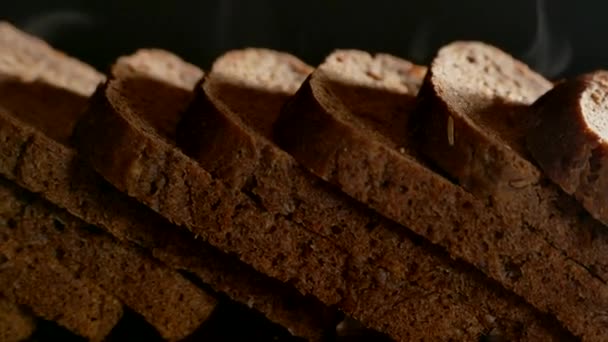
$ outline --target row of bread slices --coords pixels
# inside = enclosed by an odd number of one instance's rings
[[[102,178],[79,159],[68,138],[76,119],[81,115],[92,92],[106,78],[91,67],[49,47],[46,43],[19,30],[7,23],[0,23],[0,171],[0,341],[76,339],[76,335],[91,340],[127,340],[234,339],[293,340],[291,334],[313,340],[325,339],[360,338],[369,334],[356,322],[310,298],[275,280],[260,274],[234,257],[221,252],[171,224],[148,209],[111,188]]]
[[[534,159],[545,171],[601,220],[601,201],[590,206],[588,190],[581,195],[581,179],[601,186],[601,139],[588,133],[601,132],[602,72],[554,86],[500,50],[474,42],[455,43],[441,49],[422,82],[425,69],[383,54],[375,57],[356,51],[336,51],[300,85],[313,69],[290,56],[266,50],[233,51],[217,60],[210,73],[198,84],[203,74],[199,69],[161,51],[144,50],[119,60],[112,68],[110,80],[97,90],[82,117],[71,143],[89,164],[114,186],[217,248],[235,255],[258,271],[316,297],[327,306],[336,306],[371,327],[403,341],[412,338],[471,339],[479,336],[501,336],[508,339],[561,339],[571,337],[566,331],[589,340],[602,340],[606,326],[603,311],[607,308],[604,227],[555,185],[545,180]],[[34,179],[54,176],[41,174],[40,158],[28,168],[28,153],[21,153],[17,172],[3,174],[84,220],[106,228],[115,235],[153,250],[156,258],[175,268],[177,252],[170,248],[189,239],[166,238],[172,243],[142,241],[146,239],[119,231],[118,219],[144,220],[125,211],[103,218],[68,201],[70,197],[90,199],[91,193],[66,193]],[[286,307],[274,290],[244,297],[242,291],[253,291],[242,283],[223,283],[208,276],[200,279],[241,302],[244,299],[271,319],[295,331],[297,321],[302,331],[315,331],[328,320],[295,318],[293,312],[320,319],[320,311],[330,311],[319,304],[315,308]],[[10,113],[58,142],[63,138],[39,118],[19,117],[16,109]],[[26,140],[17,146],[44,160],[49,152]],[[573,191],[566,188],[563,175],[573,170],[579,182]],[[340,191],[316,180],[313,174],[339,187]],[[379,217],[356,200],[397,223]],[[562,123],[556,138],[551,125]],[[33,79],[51,77],[42,70]],[[69,83],[83,75],[66,76]]]

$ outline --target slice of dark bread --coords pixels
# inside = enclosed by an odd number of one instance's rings
[[[491,46],[474,42],[457,42],[442,48],[434,60],[420,94],[420,106],[413,114],[420,149],[433,163],[477,197],[495,209],[509,226],[533,233],[569,259],[579,264],[605,285],[608,278],[608,233],[599,222],[593,220],[580,205],[548,180],[535,165],[526,148],[525,135],[537,118],[529,105],[551,88],[552,84],[509,55]],[[593,290],[586,293],[573,293],[581,303],[579,310],[597,317],[584,323],[606,328],[608,323],[592,311],[585,300],[600,305]],[[451,139],[446,135],[451,130]]]
[[[530,115],[525,114],[528,106],[552,87],[551,83],[499,49],[478,42],[456,42],[442,48],[434,59],[420,96],[422,103],[419,110],[413,114],[419,128],[420,150],[465,188],[481,197],[490,196],[499,201],[509,201],[519,189],[538,182],[540,171],[520,156],[526,156],[525,146],[521,144]]]
[[[148,250],[157,258],[171,267],[188,272],[217,291],[224,292],[234,299],[264,313],[269,319],[288,328],[293,334],[316,340],[333,329],[336,313],[312,298],[304,297],[292,288],[258,273],[234,257],[221,252],[201,241],[193,239],[191,234],[172,225],[142,205],[113,189],[87,165],[80,160],[68,141],[72,128],[84,109],[88,97],[104,77],[91,68],[54,50],[43,42],[18,31],[4,23],[0,28],[0,36],[6,43],[0,63],[0,73],[3,77],[0,83],[0,105],[11,110],[0,110],[0,136],[3,142],[0,146],[0,173],[31,191],[39,193],[50,201],[89,223],[102,227],[121,240],[134,242]],[[187,68],[187,87],[192,87],[203,72],[190,64]],[[161,51],[142,51],[140,55],[150,55],[165,61],[168,67],[175,57]],[[171,123],[159,122],[161,126],[171,127]]]
[[[608,148],[606,128],[608,103],[605,96],[608,92],[608,72],[602,70],[580,76],[559,84],[540,98],[533,106],[532,124],[527,133],[527,146],[533,157],[548,177],[557,184],[567,193],[574,196],[588,210],[591,215],[605,224],[608,224],[608,205],[605,198],[608,188],[608,175],[606,161]]]
[[[287,105],[275,129],[277,141],[300,162],[320,177],[340,187],[343,191],[436,244],[445,247],[453,257],[465,260],[518,294],[542,311],[554,314],[570,329],[578,335],[593,338],[601,336],[606,324],[600,317],[608,299],[606,286],[584,267],[567,257],[532,229],[524,229],[520,226],[507,225],[500,212],[487,203],[478,199],[434,172],[412,153],[407,139],[392,141],[390,137],[394,127],[375,129],[359,117],[365,115],[359,111],[365,107],[365,94],[377,94],[378,88],[373,86],[359,87],[357,98],[341,98],[337,83],[347,84],[351,82],[347,74],[339,72],[329,63],[319,67]],[[385,110],[390,111],[400,107],[387,102]],[[404,90],[385,87],[385,91],[400,93]],[[403,126],[402,136],[407,137],[408,126]],[[347,58],[342,63],[351,63]]]
[[[10,221],[15,213],[11,209],[19,207],[19,203],[8,202],[8,198],[2,195],[3,205],[0,214],[0,218],[5,222],[14,222],[9,225],[0,225],[0,294],[4,297],[13,302],[28,308],[33,314],[44,319],[53,321],[74,333],[93,341],[101,341],[107,336],[122,316],[122,304],[115,298],[93,284],[85,280],[77,278],[72,272],[60,264],[56,258],[49,258],[47,251],[41,251],[38,244],[26,244],[9,238],[10,228],[17,221]],[[13,327],[19,322],[13,322]]]
[[[374,266],[381,280],[374,283],[375,290],[360,291],[358,301],[366,304],[366,310],[357,310],[344,306],[346,312],[357,312],[357,318],[374,328],[387,331],[396,338],[474,339],[487,334],[509,340],[557,338],[548,327],[543,328],[532,308],[519,299],[490,282],[479,272],[457,264],[442,252],[388,220],[383,218],[333,188],[301,167],[293,158],[264,136],[270,132],[282,106],[309,74],[311,68],[304,68],[293,56],[270,50],[246,49],[230,52],[218,59],[196,90],[194,102],[184,114],[176,133],[181,147],[215,177],[234,189],[254,196],[263,208],[272,214],[288,216],[357,257]],[[369,54],[358,51],[344,51],[336,53],[378,63],[380,75],[392,66],[390,76],[395,76],[397,69],[412,77],[412,87],[415,92],[415,79],[421,80],[413,66],[385,54],[374,60]],[[248,106],[250,98],[264,98],[268,105]],[[417,290],[394,293],[394,288],[416,288]],[[341,71],[355,76],[354,69]],[[489,322],[485,317],[494,317]]]
[[[18,208],[19,215],[12,217],[15,224],[10,233],[11,238],[26,245],[38,244],[38,248],[45,250],[49,256],[56,255],[59,262],[79,277],[99,286],[116,297],[124,304],[144,317],[166,340],[179,340],[194,332],[209,316],[217,303],[214,299],[176,272],[150,257],[140,249],[117,241],[94,226],[85,223],[37,198],[33,197],[2,179],[0,183],[0,199],[22,206]]]
[[[580,205],[546,178],[534,163],[526,147],[525,134],[539,118],[528,105],[552,86],[546,80],[503,52],[483,44],[463,42],[448,46],[438,54],[420,95],[421,102],[420,110],[413,114],[416,118],[420,148],[436,165],[479,198],[487,201],[500,212],[507,224],[533,230],[566,256],[586,268],[606,284],[608,278],[608,233],[601,223],[592,219]],[[476,82],[455,81],[463,75],[476,74]],[[453,145],[448,141],[446,133],[450,122],[453,139]],[[458,98],[452,96],[460,91]],[[568,99],[563,97],[564,105]]]
[[[0,341],[9,342],[16,342],[23,341],[29,338],[36,328],[36,319],[16,303],[1,295],[0,296]]]
[[[216,60],[213,66],[214,78],[214,87],[224,103],[230,103],[235,111],[248,113],[246,120],[249,125],[257,130],[264,136],[270,138],[272,134],[272,126],[280,112],[281,105],[295,92],[306,77],[313,71],[312,67],[292,55],[272,52],[266,49],[252,48],[243,53],[236,51],[229,52]],[[247,69],[243,70],[243,59],[248,59]],[[235,73],[247,75],[248,77],[234,78]]]

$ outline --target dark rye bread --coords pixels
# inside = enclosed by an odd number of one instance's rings
[[[374,288],[357,292],[356,303],[346,303],[343,308],[374,328],[388,331],[397,338],[433,338],[470,340],[487,334],[509,340],[558,338],[548,329],[543,329],[533,310],[519,299],[485,280],[485,276],[459,265],[421,240],[337,191],[298,165],[293,158],[263,136],[271,130],[283,104],[312,71],[293,56],[271,50],[248,49],[230,52],[219,58],[196,91],[194,102],[185,113],[177,131],[178,143],[213,176],[224,181],[226,185],[255,197],[263,209],[275,215],[285,216],[335,244],[336,249],[347,250],[376,269]],[[397,67],[398,59],[383,55],[374,61]],[[252,97],[263,97],[268,105],[247,106]],[[371,59],[367,53],[349,50],[346,55]],[[352,277],[364,287],[370,287],[367,279]],[[352,305],[364,304],[367,311],[353,310]],[[405,71],[405,64],[396,69]],[[402,292],[393,292],[400,287]]]
[[[69,270],[60,264],[56,258],[49,258],[48,252],[41,251],[37,244],[24,244],[9,237],[12,224],[0,224],[0,295],[13,302],[28,308],[32,313],[41,318],[55,322],[76,334],[94,341],[100,341],[106,337],[122,316],[122,304],[114,297],[109,295],[101,289],[85,280],[79,279]],[[3,222],[15,222],[12,216],[20,214],[14,212],[14,203],[3,201],[0,216]],[[3,196],[2,200],[9,200]]]
[[[51,136],[62,141],[66,140],[67,129],[73,126],[75,119],[86,103],[86,97],[79,92],[91,92],[103,77],[86,65],[55,52],[45,45],[39,46],[17,31],[3,25],[0,29],[0,38],[6,42],[3,48],[16,47],[3,55],[0,88],[0,107],[7,106],[11,111],[0,108],[0,130],[4,143],[2,151],[8,154],[18,155],[17,159],[5,161],[0,168],[1,172],[12,178],[32,179],[45,187],[49,186],[46,178],[38,176],[54,168],[62,169],[60,164],[44,164],[49,161],[45,153],[54,146],[40,145],[41,141],[36,139],[35,130],[31,127],[29,135],[14,134],[13,128],[23,129],[18,120],[24,120],[39,128],[51,132]],[[174,339],[186,336],[199,326],[212,310],[215,299],[202,291],[175,271],[161,265],[141,252],[129,246],[122,246],[104,240],[102,236],[88,236],[93,239],[87,242],[96,251],[97,255],[90,255],[87,262],[80,261],[89,272],[89,280],[115,295],[127,305],[148,319],[165,338]],[[115,263],[109,263],[95,273],[98,267],[96,260],[103,257],[116,258]],[[75,259],[84,259],[88,250],[72,250]],[[122,283],[127,272],[132,272],[130,282]],[[68,243],[62,234],[55,243]],[[120,264],[125,261],[130,261],[131,270]],[[15,142],[23,142],[22,146],[14,146]],[[38,191],[46,189],[33,188]]]
[[[122,58],[113,70],[111,81],[95,95],[88,114],[78,125],[75,135],[82,152],[106,177],[120,188],[143,201],[168,217],[189,227],[196,233],[229,251],[234,252],[263,271],[282,280],[291,282],[303,291],[317,295],[329,304],[337,304],[357,317],[378,315],[394,329],[404,329],[393,334],[402,339],[408,339],[407,333],[428,336],[429,332],[409,330],[406,326],[398,327],[401,312],[384,305],[380,308],[368,306],[365,298],[371,298],[376,303],[382,302],[374,294],[382,298],[382,294],[375,291],[374,286],[385,281],[386,273],[330,243],[323,237],[306,229],[294,219],[271,213],[238,192],[229,191],[215,181],[202,169],[175,148],[171,139],[160,135],[151,124],[158,121],[147,116],[178,116],[179,109],[186,105],[164,82],[153,82],[145,72],[151,68],[135,67],[136,57]],[[402,289],[398,286],[392,290],[405,297],[428,299],[416,288]],[[117,134],[114,140],[102,139],[103,132],[110,129]],[[467,333],[456,329],[445,332],[457,337]],[[407,304],[413,306],[412,311],[420,308],[411,299]],[[490,322],[496,317],[488,316],[479,320]],[[168,112],[169,103],[173,103],[174,111]],[[149,58],[138,63],[153,63]],[[433,332],[434,325],[429,324],[429,331]],[[427,295],[435,297],[435,291]],[[155,111],[161,107],[165,111]],[[130,67],[121,64],[131,63]]]
[[[583,75],[559,84],[540,98],[533,106],[533,122],[527,133],[527,146],[531,154],[547,176],[569,194],[574,196],[589,212],[592,216],[608,225],[608,207],[605,196],[608,189],[608,175],[606,161],[608,146],[607,142],[608,102],[606,98],[608,91],[608,72],[601,70]]]
[[[68,141],[72,128],[86,105],[87,98],[104,77],[91,68],[56,51],[41,41],[22,33],[4,23],[0,28],[0,36],[6,48],[0,58],[0,74],[4,76],[0,86],[0,105],[12,110],[0,110],[0,136],[3,142],[0,146],[0,173],[31,191],[41,193],[45,198],[87,222],[104,228],[119,239],[134,242],[150,251],[152,255],[171,267],[189,272],[217,291],[226,293],[233,299],[259,310],[271,320],[284,326],[296,335],[316,340],[333,328],[336,313],[312,298],[306,298],[293,289],[256,272],[233,256],[221,252],[201,241],[192,239],[192,235],[175,227],[145,207],[113,189],[87,165],[82,163]],[[202,74],[199,69],[189,65],[190,88]],[[170,62],[174,57],[160,51],[141,52]],[[38,70],[38,74],[32,76],[27,70]]]
[[[413,115],[421,151],[445,172],[497,213],[511,231],[506,237],[514,247],[510,253],[513,257],[526,255],[537,241],[549,246],[570,263],[574,263],[588,273],[577,279],[572,275],[564,275],[560,282],[557,277],[550,281],[563,286],[557,291],[534,286],[539,295],[546,291],[545,300],[536,302],[541,309],[553,311],[562,321],[578,334],[588,334],[592,336],[608,329],[608,321],[605,316],[608,305],[608,232],[588,215],[581,206],[547,179],[533,162],[526,148],[525,134],[535,120],[535,114],[528,106],[553,86],[521,63],[496,48],[473,42],[458,42],[442,48],[433,62],[420,94],[420,107]],[[551,278],[561,276],[539,269],[537,274],[529,273],[539,284],[546,284]],[[550,132],[552,136],[561,132]]]
[[[312,243],[307,245],[298,244],[296,238],[278,238],[273,232],[290,224],[287,220],[275,217],[269,213],[260,214],[255,203],[242,194],[232,192],[215,180],[202,168],[175,148],[164,125],[157,130],[153,124],[160,122],[156,117],[177,119],[189,102],[192,92],[184,86],[184,80],[179,80],[179,74],[188,74],[189,66],[174,56],[169,62],[164,58],[154,58],[149,54],[138,53],[132,56],[119,59],[112,69],[112,78],[94,94],[86,115],[79,122],[73,135],[81,154],[103,175],[119,189],[140,200],[175,223],[185,226],[214,245],[239,256],[241,260],[254,265],[260,270],[285,282],[293,282],[303,293],[309,293],[311,288],[317,288],[326,304],[331,305],[339,301],[335,283],[344,282],[342,277],[345,258],[321,261],[329,266],[323,267],[307,256],[315,248],[325,251],[333,251],[333,246],[305,231]],[[113,131],[114,139],[102,139],[105,130]],[[172,70],[174,76],[160,75],[168,70]],[[324,272],[327,276],[319,277],[318,272]],[[180,81],[172,83],[171,79]]]
[[[0,296],[0,341],[9,342],[17,342],[25,340],[30,337],[36,328],[36,319],[16,303],[1,295]]]
[[[99,286],[146,319],[160,334],[164,338],[170,340],[179,340],[191,334],[208,318],[215,306],[215,300],[184,278],[180,274],[151,258],[138,248],[120,243],[98,228],[85,223],[16,187],[5,180],[0,179],[0,198],[13,204],[18,213],[12,219],[15,225],[11,230],[9,237],[26,245],[36,245],[51,257],[55,256],[61,264],[73,272],[76,276]]]
[[[143,68],[137,73],[136,68],[119,65],[128,62],[129,58],[124,58],[114,67],[112,80],[97,92],[85,118],[79,122],[74,134],[81,151],[103,175],[120,189],[137,198],[175,222],[186,226],[218,247],[235,254],[261,271],[279,279],[293,284],[304,293],[312,293],[329,305],[350,302],[349,306],[362,311],[367,310],[366,304],[346,299],[357,294],[361,286],[348,278],[366,275],[371,286],[376,280],[376,271],[362,261],[350,258],[347,252],[338,249],[325,239],[303,228],[293,220],[264,211],[252,200],[243,194],[227,189],[193,161],[177,150],[171,140],[152,125],[156,121],[146,116],[178,116],[179,110],[187,105],[182,97],[175,97],[177,87],[172,88],[165,82],[155,82]],[[116,140],[101,139],[102,131],[110,130],[116,133]],[[166,111],[171,103],[174,109],[173,113]],[[397,317],[388,321],[398,321]]]
[[[391,140],[391,133],[395,127],[375,128],[358,118],[366,115],[359,110],[366,107],[366,94],[376,94],[379,89],[370,85],[359,88],[357,98],[341,98],[341,89],[353,82],[347,75],[337,72],[332,62],[319,67],[285,107],[280,120],[274,129],[280,145],[318,176],[340,187],[343,191],[436,244],[445,247],[451,255],[469,262],[543,311],[554,313],[575,333],[592,339],[601,336],[603,311],[606,306],[606,287],[580,265],[564,256],[561,252],[530,230],[515,229],[505,223],[499,211],[432,171],[412,151],[407,139]],[[386,101],[385,111],[400,110],[401,106]],[[385,92],[403,94],[402,90],[385,88]],[[401,136],[408,137],[408,127],[404,126]],[[381,110],[379,102],[376,111]]]
[[[102,341],[110,332],[122,315],[122,306],[114,297],[109,295],[102,290],[74,277],[72,273],[54,260],[48,260],[44,257],[40,257],[33,251],[26,247],[20,246],[14,250],[6,253],[6,245],[11,241],[5,241],[0,252],[0,258],[3,262],[0,271],[0,290],[2,294],[15,302],[27,307],[36,315],[47,320],[53,321],[74,333],[93,341]]]

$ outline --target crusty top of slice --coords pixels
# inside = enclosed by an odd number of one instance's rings
[[[427,69],[427,67],[416,65],[408,61],[389,54],[379,54],[373,55],[364,51],[349,49],[351,50],[337,50],[328,56],[320,67],[326,71],[333,73],[334,78],[343,82],[358,86],[365,86],[384,89],[415,95],[418,91]]]
[[[221,78],[226,78],[230,81],[248,87],[263,88],[267,91],[272,91],[294,93],[304,81],[307,76],[312,72],[313,68],[294,56],[286,53],[268,49],[258,48],[246,48],[246,49],[230,51],[219,57],[213,64],[210,74],[214,79]]]
[[[90,66],[56,50],[40,39],[20,31],[8,23],[0,21],[0,78],[17,78],[25,82],[42,81],[47,82],[56,86],[65,88],[85,96],[92,94],[98,84],[103,81],[103,75]]]

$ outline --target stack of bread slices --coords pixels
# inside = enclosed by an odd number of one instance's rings
[[[206,72],[167,51],[145,48],[117,59],[105,75],[5,23],[0,24],[0,340],[26,340],[48,321],[88,340],[125,340],[121,332],[137,329],[160,340],[308,340],[601,341],[608,338],[608,199],[608,75],[601,71],[554,84],[499,49],[477,42],[455,42],[440,49],[428,69],[389,55],[337,49],[316,69],[287,53],[253,48],[226,52]]]

